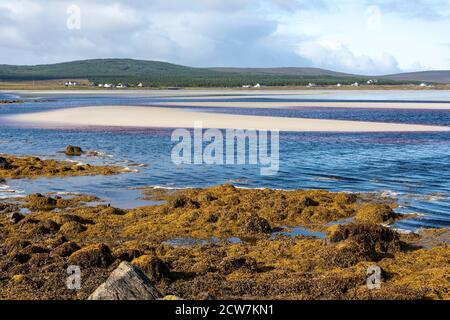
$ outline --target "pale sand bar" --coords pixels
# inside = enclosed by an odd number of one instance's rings
[[[380,109],[408,109],[431,110],[450,110],[450,103],[422,103],[416,102],[412,103],[390,102],[313,102],[234,102],[212,101],[197,101],[195,102],[168,102],[158,103],[158,105],[163,106],[188,107],[223,107],[246,108],[282,108],[305,107],[317,107],[340,108],[357,108]]]
[[[54,126],[58,127],[71,126],[107,126],[130,127],[177,128],[193,128],[196,122],[201,121],[203,128],[242,129],[255,129],[306,132],[392,132],[425,131],[449,131],[448,127],[369,122],[314,119],[255,116],[238,115],[197,112],[184,109],[151,107],[135,106],[103,106],[99,107],[87,107],[63,109],[52,111],[18,115],[7,117],[11,121],[27,123],[42,126]]]

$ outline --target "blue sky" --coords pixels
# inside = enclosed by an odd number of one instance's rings
[[[0,64],[40,64],[90,58],[122,57],[151,60],[160,60],[194,66],[278,67],[283,66],[319,67],[346,72],[368,74],[382,74],[409,71],[450,69],[450,0],[246,0],[136,0],[132,1],[94,0],[0,0]]]

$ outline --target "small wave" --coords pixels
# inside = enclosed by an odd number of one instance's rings
[[[121,172],[128,173],[138,173],[139,171],[140,170],[134,169],[132,169],[128,167],[124,167],[121,171]]]
[[[25,192],[23,190],[17,189],[13,189],[11,186],[7,185],[0,185],[0,199],[15,198],[17,198],[26,196]]]
[[[85,152],[88,157],[106,158],[113,158],[115,157],[111,154],[106,153],[106,152],[94,150],[90,150]]]

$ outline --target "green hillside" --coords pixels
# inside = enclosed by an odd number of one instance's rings
[[[263,72],[259,69],[218,69],[195,68],[155,61],[146,61],[127,59],[95,59],[46,65],[26,66],[20,66],[0,65],[0,80],[7,81],[40,80],[65,79],[87,79],[94,83],[126,83],[132,85],[142,83],[146,86],[165,87],[188,87],[192,86],[209,87],[234,87],[248,84],[253,85],[257,83],[269,86],[298,85],[305,85],[311,82],[318,84],[334,84],[338,83],[347,84],[357,81],[365,81],[368,77],[343,74],[321,69],[307,68],[292,68],[291,72],[287,72],[290,68],[273,69],[269,72]],[[379,81],[385,84],[400,83],[394,80],[384,79]]]

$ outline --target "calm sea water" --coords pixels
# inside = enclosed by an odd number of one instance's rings
[[[260,167],[249,165],[188,165],[176,166],[171,161],[170,154],[174,143],[169,139],[173,130],[163,129],[84,128],[66,130],[19,127],[2,121],[1,116],[66,107],[97,105],[142,105],[172,100],[166,97],[151,97],[143,95],[77,95],[63,94],[43,97],[52,101],[44,102],[27,102],[20,104],[0,105],[0,153],[8,153],[20,155],[35,155],[45,158],[68,159],[60,152],[68,144],[80,145],[86,150],[103,151],[104,157],[83,157],[71,159],[81,162],[115,164],[126,166],[138,172],[109,177],[76,177],[60,179],[10,180],[0,185],[0,198],[37,192],[78,192],[98,195],[113,205],[128,208],[149,203],[139,199],[140,193],[135,188],[145,186],[158,186],[170,188],[202,187],[232,182],[236,186],[251,188],[265,187],[286,189],[309,188],[356,192],[374,192],[398,198],[400,206],[398,211],[405,213],[420,213],[418,217],[397,222],[396,227],[412,230],[422,227],[450,227],[450,133],[298,133],[280,133],[280,170],[276,176],[260,176]],[[302,107],[284,109],[206,108],[211,112],[314,118],[394,122],[450,126],[450,111],[425,110],[399,110],[341,109]],[[286,96],[232,97],[210,97],[216,101],[343,101],[450,101],[450,93],[446,91],[422,91],[418,92],[401,92],[369,93],[353,92]],[[0,99],[14,99],[14,95],[0,94]],[[191,101],[196,99],[186,97],[176,101]]]

